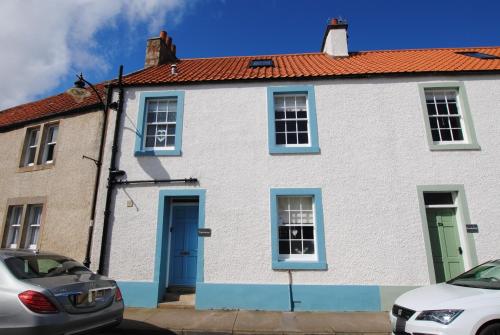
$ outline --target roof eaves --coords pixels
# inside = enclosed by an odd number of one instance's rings
[[[34,123],[38,123],[45,120],[51,119],[56,117],[60,117],[69,115],[74,114],[90,112],[94,109],[98,110],[100,108],[102,109],[104,106],[99,102],[96,103],[76,108],[62,111],[57,113],[53,113],[34,118],[12,123],[5,125],[0,125],[0,133],[6,132],[15,129],[21,128],[27,125]]]
[[[339,73],[323,75],[308,75],[281,77],[249,78],[239,78],[219,80],[200,80],[194,79],[181,81],[151,82],[144,82],[123,84],[123,87],[147,87],[170,86],[216,84],[223,84],[229,82],[257,82],[280,81],[308,80],[315,79],[333,79],[379,77],[389,77],[396,76],[400,77],[409,76],[442,75],[454,75],[489,74],[500,74],[500,69],[476,70],[450,70],[440,71],[436,70],[403,72],[402,71],[384,72],[376,72],[375,70],[371,72],[353,73],[343,74],[345,73]]]

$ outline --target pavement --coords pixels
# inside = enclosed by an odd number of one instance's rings
[[[99,333],[99,335],[139,335],[143,334],[154,335],[179,334],[186,335],[215,334],[219,335],[226,334],[236,334],[240,335],[253,334],[331,334],[352,335],[356,334],[385,335],[390,334],[390,324],[387,312],[278,312],[252,311],[228,311],[218,310],[200,311],[192,309],[154,309],[126,308],[122,324],[117,328]]]

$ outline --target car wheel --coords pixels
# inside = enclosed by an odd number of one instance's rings
[[[500,323],[493,323],[495,324],[491,324],[482,329],[478,334],[479,335],[500,335]]]

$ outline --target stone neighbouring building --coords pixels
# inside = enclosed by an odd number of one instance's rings
[[[60,253],[81,261],[85,258],[92,203],[97,167],[92,160],[82,159],[83,155],[93,158],[98,157],[103,117],[102,106],[93,93],[80,102],[75,101],[69,94],[64,93],[46,99],[10,108],[0,112],[0,150],[3,158],[0,163],[0,236],[2,248],[29,248]],[[103,96],[105,91],[100,87]]]

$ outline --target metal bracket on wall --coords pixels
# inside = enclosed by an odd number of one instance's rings
[[[102,163],[97,160],[91,157],[84,155],[82,155],[82,159],[87,159],[92,161],[97,165],[95,166],[100,166],[101,164]]]

